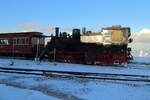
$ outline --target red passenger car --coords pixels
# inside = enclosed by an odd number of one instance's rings
[[[43,47],[44,47],[44,35],[42,33],[38,32],[19,32],[15,33],[0,33],[0,55],[3,56],[7,55],[12,56],[18,56],[29,57],[33,57],[38,56],[38,55]]]

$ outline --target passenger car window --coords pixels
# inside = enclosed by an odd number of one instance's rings
[[[29,43],[29,38],[17,38],[14,40],[14,44],[17,45],[28,45]]]
[[[8,39],[2,39],[1,37],[0,41],[0,45],[8,45],[9,44]]]

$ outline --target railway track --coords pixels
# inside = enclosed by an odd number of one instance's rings
[[[90,79],[105,80],[109,80],[124,81],[129,81],[144,82],[150,82],[150,76],[144,75],[133,75],[123,74],[119,74],[103,73],[99,73],[83,72],[79,72],[63,71],[47,70],[42,70],[32,69],[28,69],[14,68],[10,68],[0,67],[0,72],[7,73],[17,74],[32,75],[37,75],[50,77],[54,77],[69,78],[77,78]]]

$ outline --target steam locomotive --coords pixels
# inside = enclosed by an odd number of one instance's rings
[[[129,27],[114,26],[110,27],[102,28],[100,32],[94,32],[88,31],[87,32],[85,28],[82,29],[82,35],[80,29],[73,29],[72,31],[72,35],[68,34],[65,32],[59,32],[59,28],[57,26],[55,29],[55,36],[51,36],[47,38],[51,38],[45,46],[45,39],[48,37],[39,32],[28,32],[8,33],[0,33],[0,55],[3,56],[3,55],[8,56],[23,56],[27,58],[36,58],[41,60],[43,59],[47,59],[51,61],[66,62],[70,63],[87,64],[94,64],[98,63],[109,64],[122,64],[126,63],[132,59],[131,50],[131,48],[128,48],[128,43],[132,43],[132,39],[129,38],[131,34],[130,29]]]
[[[81,33],[80,29],[73,29],[72,31],[72,35],[65,33],[67,32],[59,33],[59,28],[56,28],[56,35],[51,37],[51,41],[48,43],[46,47],[46,51],[49,51],[45,55],[49,56],[48,58],[53,61],[57,61],[64,62],[73,63],[92,64],[100,63],[107,64],[122,64],[126,63],[132,59],[131,50],[131,48],[128,48],[128,43],[132,43],[132,39],[129,39],[129,38],[131,34],[130,29],[129,27],[114,26],[110,27],[102,28],[101,32],[99,32],[95,33],[90,31],[86,31],[84,27],[81,35]]]

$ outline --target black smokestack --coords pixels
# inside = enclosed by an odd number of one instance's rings
[[[82,34],[85,34],[86,32],[86,28],[84,26],[82,29]]]
[[[55,27],[55,32],[57,38],[59,34],[59,27]]]

